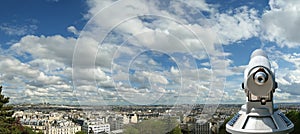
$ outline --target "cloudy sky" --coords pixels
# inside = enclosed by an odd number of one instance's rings
[[[274,94],[275,102],[300,102],[300,33],[300,2],[296,0],[244,1],[232,0],[228,1],[204,0],[193,1],[175,0],[122,0],[118,1],[102,0],[75,1],[61,0],[29,0],[25,1],[7,0],[0,3],[0,83],[4,88],[3,93],[11,98],[11,103],[32,103],[75,104],[162,104],[203,103],[207,104],[226,103],[244,103],[246,97],[240,85],[243,81],[243,71],[248,63],[251,52],[258,48],[265,50],[269,56],[279,87]]]

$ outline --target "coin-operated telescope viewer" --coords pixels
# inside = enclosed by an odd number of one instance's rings
[[[294,125],[278,108],[273,105],[273,94],[277,88],[277,84],[275,80],[274,73],[272,72],[270,63],[268,58],[265,52],[261,49],[257,49],[252,53],[251,58],[247,67],[244,73],[244,82],[242,83],[242,87],[244,90],[246,95],[247,103],[241,107],[241,109],[226,125],[226,131],[230,133],[236,134],[263,133],[274,133],[281,134],[288,133],[293,131]]]

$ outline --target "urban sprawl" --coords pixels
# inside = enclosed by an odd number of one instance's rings
[[[175,106],[169,105],[139,106],[74,106],[52,105],[48,104],[24,105],[14,105],[14,115],[22,125],[32,128],[35,132],[41,132],[45,134],[74,134],[80,131],[86,133],[120,134],[125,132],[127,129],[140,127],[144,131],[162,131],[166,133],[176,127],[180,127],[181,131],[188,133],[210,134],[219,133],[219,128],[225,122],[223,121],[240,110],[241,105],[235,104],[226,104],[218,105],[216,110],[212,107],[212,111],[214,109],[214,113],[203,113],[204,105],[179,105]],[[299,104],[278,104],[278,107],[285,113],[291,110],[299,111]],[[152,125],[154,124],[161,124],[158,126]],[[143,125],[144,123],[149,123]]]

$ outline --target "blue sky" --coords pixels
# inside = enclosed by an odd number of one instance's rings
[[[87,12],[88,8],[85,1],[55,1],[49,0],[41,1],[37,0],[21,1],[13,0],[11,1],[3,1],[1,5],[1,17],[0,17],[2,24],[1,26],[4,27],[20,29],[25,30],[24,32],[17,32],[13,33],[13,32],[6,31],[2,27],[1,38],[1,43],[5,43],[10,41],[14,39],[16,40],[27,34],[41,35],[45,35],[47,36],[59,34],[65,36],[72,36],[73,34],[67,31],[66,27],[73,25],[81,29],[87,21],[83,18],[83,14]]]
[[[243,71],[248,63],[252,51],[258,48],[266,50],[276,74],[276,80],[280,84],[274,96],[276,102],[299,102],[300,98],[300,77],[300,55],[299,51],[300,41],[299,31],[300,13],[300,2],[291,0],[286,2],[281,0],[259,1],[218,1],[214,0],[186,1],[179,0],[169,1],[143,1],[122,0],[117,2],[108,0],[101,1],[87,0],[72,1],[68,0],[33,0],[25,1],[7,0],[0,3],[0,84],[4,86],[4,93],[12,98],[12,103],[38,103],[45,102],[63,104],[159,104],[204,103],[244,103],[246,96],[240,86],[243,81]]]

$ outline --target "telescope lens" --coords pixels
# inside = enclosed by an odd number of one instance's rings
[[[254,79],[255,83],[259,85],[263,85],[267,80],[267,76],[268,77],[266,73],[261,71],[260,71],[256,73],[254,77]]]

